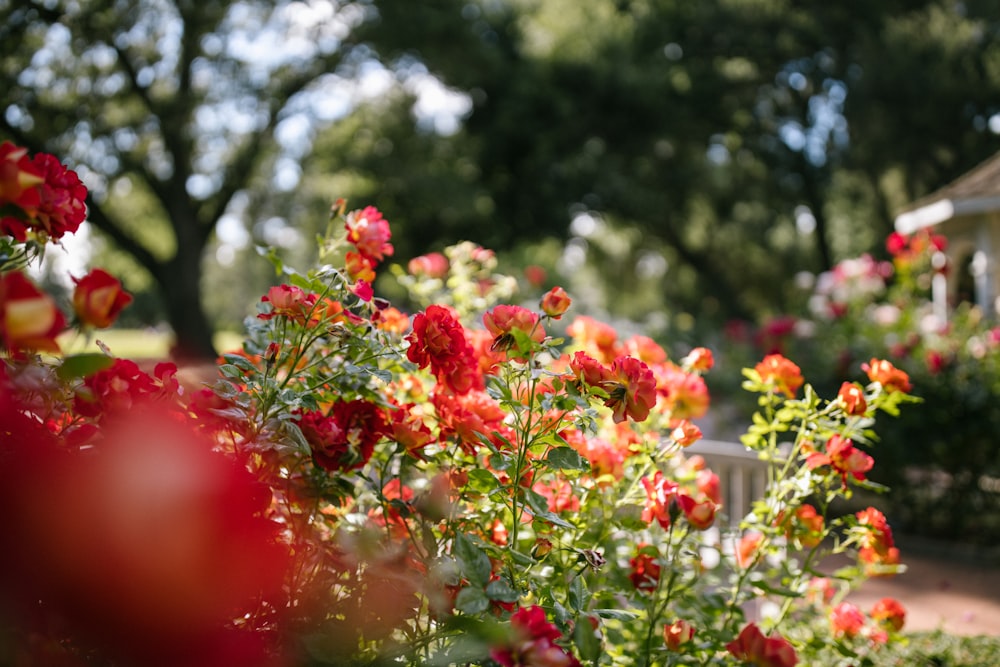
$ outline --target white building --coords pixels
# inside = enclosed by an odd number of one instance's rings
[[[949,184],[909,205],[894,220],[896,231],[905,234],[911,234],[920,229],[933,226],[934,232],[942,235],[949,241],[946,254],[950,270],[947,274],[935,299],[942,307],[968,301],[977,304],[985,314],[995,317],[1000,313],[1000,270],[997,253],[1000,253],[1000,152]]]

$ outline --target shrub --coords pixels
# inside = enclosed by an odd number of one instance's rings
[[[210,388],[184,386],[169,362],[146,368],[108,353],[60,356],[56,339],[67,319],[22,270],[47,235],[20,188],[39,185],[24,152],[5,145],[0,196],[23,236],[9,238],[0,292],[3,358],[0,368],[0,497],[14,509],[2,562],[5,659],[33,664],[254,665],[382,664],[599,665],[744,663],[787,667],[799,661],[849,665],[879,652],[900,630],[903,612],[892,601],[875,610],[857,610],[841,598],[868,575],[889,576],[901,568],[891,528],[874,506],[839,517],[830,505],[867,487],[874,418],[908,400],[903,375],[887,362],[871,359],[867,380],[822,399],[790,359],[773,354],[744,372],[744,387],[756,397],[757,410],[742,442],[768,466],[768,490],[732,531],[717,519],[727,511],[715,474],[683,450],[701,436],[693,421],[704,415],[710,403],[703,376],[713,365],[712,353],[700,347],[676,362],[646,336],[623,339],[605,323],[578,315],[560,339],[548,333],[572,306],[570,296],[556,287],[541,298],[538,309],[508,303],[512,282],[496,273],[493,253],[468,242],[413,267],[403,281],[425,305],[410,317],[374,295],[372,281],[391,250],[389,225],[374,207],[349,211],[339,202],[316,268],[296,272],[267,251],[284,280],[262,296],[241,350],[223,355]],[[129,300],[115,280],[99,274],[77,283],[77,324],[105,327]],[[818,581],[815,567],[827,553],[852,553],[856,564]]]
[[[863,379],[858,368],[873,358],[886,359],[906,373],[922,406],[881,423],[879,455],[870,478],[894,489],[883,504],[897,527],[909,534],[988,545],[1000,538],[1000,469],[995,436],[1000,427],[1000,328],[973,305],[959,304],[943,320],[930,299],[931,284],[946,267],[934,265],[934,257],[945,247],[946,241],[925,231],[906,238],[895,233],[887,243],[893,261],[879,262],[868,256],[844,261],[818,279],[808,300],[809,313],[778,318],[758,329],[752,341],[730,347],[729,361],[738,366],[762,351],[782,351],[802,361],[805,372],[820,391],[833,391],[841,382]]]

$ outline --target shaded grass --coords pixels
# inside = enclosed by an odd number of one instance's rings
[[[939,631],[906,634],[906,642],[893,642],[875,655],[873,665],[879,667],[995,667],[1000,666],[1000,636],[958,636]]]
[[[132,359],[166,359],[173,341],[171,333],[154,329],[121,329],[113,328],[96,332],[87,339],[76,334],[69,334],[59,338],[60,345],[64,355],[99,351],[98,341],[102,342],[116,357]],[[214,337],[215,348],[220,352],[240,349],[242,338],[240,334],[232,332],[219,332]]]

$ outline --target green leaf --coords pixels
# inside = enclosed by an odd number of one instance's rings
[[[487,597],[491,600],[495,600],[506,603],[512,603],[517,601],[520,597],[520,593],[507,581],[503,579],[498,579],[490,582],[487,586],[485,590]]]
[[[573,611],[578,612],[585,610],[590,600],[590,592],[587,587],[581,576],[577,576],[572,581],[569,588],[567,601],[570,607]]]
[[[470,489],[482,493],[488,492],[500,486],[500,482],[492,472],[483,468],[473,468],[468,471],[468,484]]]
[[[227,381],[219,381],[212,386],[216,394],[225,399],[232,399],[237,396],[240,390]]]
[[[465,535],[465,534],[457,533],[453,543],[453,555],[458,562],[461,573],[473,584],[483,587],[488,583],[492,569],[492,565],[486,553],[476,545]]]
[[[286,268],[285,272],[288,276],[288,283],[292,285],[300,288],[308,292],[320,290],[317,290],[313,280],[307,276],[297,273],[293,270]]]
[[[606,609],[597,609],[593,611],[598,617],[624,621],[632,620],[638,617],[638,614],[622,610],[604,608]]]
[[[574,630],[574,642],[579,652],[580,657],[588,661],[595,662],[602,654],[601,638],[599,632],[591,623],[592,617],[586,616],[580,616],[577,620]]]
[[[240,368],[233,364],[224,364],[219,367],[219,369],[223,376],[230,378],[238,378],[242,376],[243,372]]]
[[[558,447],[550,450],[547,455],[545,460],[549,466],[556,469],[571,470],[589,470],[590,467],[588,461],[581,456],[577,451],[569,447]]]
[[[64,381],[79,378],[87,377],[112,366],[115,360],[114,358],[101,353],[83,353],[64,358],[62,363],[56,371],[58,377]]]
[[[255,371],[256,369],[255,365],[248,359],[244,356],[235,354],[223,354],[222,356],[225,362],[233,365],[245,371]]]
[[[489,456],[489,463],[490,467],[496,470],[501,471],[507,470],[510,466],[512,462],[511,456],[498,452]]]
[[[490,440],[488,436],[484,434],[477,431],[473,433],[481,443],[495,455],[497,455],[498,451],[494,443]]]
[[[548,501],[541,495],[529,489],[525,489],[523,494],[532,513],[537,517],[545,520],[555,525],[566,528],[574,528],[573,525],[552,512],[548,510]]]
[[[753,582],[753,587],[766,593],[777,595],[782,597],[797,598],[802,597],[802,594],[787,588],[772,585],[765,580],[761,579]]]
[[[516,564],[527,566],[533,566],[537,561],[529,555],[525,554],[513,549],[508,549],[507,552]]]
[[[477,586],[469,586],[461,590],[456,597],[455,608],[464,613],[469,614],[479,614],[489,609],[490,601],[483,589]]]
[[[298,424],[292,421],[284,421],[284,433],[288,436],[286,441],[281,443],[278,448],[288,451],[299,452],[308,456],[312,454],[311,447],[298,425]]]

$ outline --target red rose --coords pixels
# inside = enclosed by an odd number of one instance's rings
[[[865,480],[865,473],[871,470],[874,464],[873,458],[855,447],[850,439],[844,438],[838,434],[834,434],[826,443],[826,453],[814,451],[808,454],[805,464],[811,469],[826,466],[830,466],[841,475],[843,484],[846,488],[848,474],[860,481]]]
[[[455,393],[465,393],[482,385],[482,379],[478,375],[478,366],[475,359],[473,348],[466,338],[464,329],[447,308],[437,305],[430,305],[424,313],[418,313],[414,318],[412,332],[406,337],[410,345],[407,351],[407,358],[421,368],[430,367],[432,372]]]
[[[761,667],[794,667],[797,663],[797,656],[794,649],[788,641],[779,635],[765,637],[756,624],[750,623],[741,632],[737,639],[725,646],[733,656],[742,661]]]
[[[672,522],[671,511],[671,506],[676,500],[678,493],[678,484],[664,476],[662,471],[657,470],[653,478],[643,477],[641,482],[647,493],[647,497],[644,509],[642,513],[642,520],[650,524],[654,519],[665,529],[669,528]]]
[[[699,501],[685,494],[681,494],[678,498],[679,504],[689,524],[696,530],[706,530],[713,525],[717,508],[715,503],[708,499]]]
[[[637,590],[647,592],[657,590],[662,567],[657,561],[656,555],[649,552],[654,548],[639,544],[639,552],[629,560],[631,569],[628,576],[633,585]]]
[[[539,667],[580,667],[580,663],[576,657],[556,643],[563,636],[557,627],[547,620],[543,609],[538,606],[519,608],[510,618],[512,637],[502,645],[492,648],[489,655],[492,659],[505,667],[525,667],[529,665]]]
[[[389,242],[391,235],[389,225],[376,208],[369,206],[361,210],[349,212],[345,221],[345,227],[348,233],[347,240],[356,247],[359,254],[373,266],[382,261],[385,255],[392,255],[395,249]]]
[[[430,278],[443,278],[447,273],[449,269],[449,260],[441,253],[435,252],[423,255],[411,259],[407,265],[408,271],[411,275]]]
[[[51,239],[58,239],[67,233],[74,233],[86,217],[85,200],[88,192],[75,172],[64,167],[55,156],[42,153],[35,156],[33,163],[45,175],[45,182],[41,187],[41,201],[37,213],[38,222]]]
[[[74,311],[82,324],[98,328],[106,328],[112,325],[122,310],[132,302],[132,296],[123,290],[120,282],[102,269],[94,269],[83,278],[74,280],[76,286],[72,298]]]
[[[605,405],[613,409],[613,418],[615,422],[623,422],[627,417],[639,422],[645,420],[656,401],[656,381],[652,372],[646,364],[634,357],[620,356],[610,366],[609,381],[604,384],[609,391]]]
[[[831,630],[835,636],[840,637],[852,638],[860,634],[864,627],[865,622],[865,618],[862,612],[853,604],[846,602],[842,602],[834,607],[830,612],[830,618]]]

